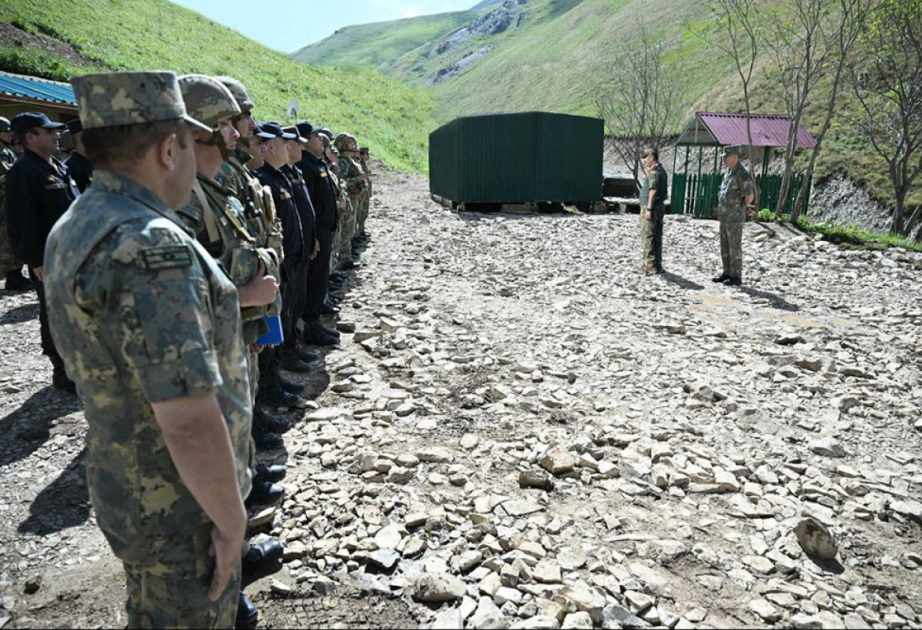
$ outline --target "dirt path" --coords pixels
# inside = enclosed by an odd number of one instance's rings
[[[918,287],[922,257],[901,252],[851,252],[784,232],[765,241],[756,227],[745,234],[747,289],[714,286],[708,279],[720,268],[716,224],[670,219],[666,226],[666,276],[648,279],[639,274],[636,216],[456,215],[428,201],[425,179],[386,172],[379,177],[370,225],[374,240],[353,277],[340,321],[344,342],[309,380],[317,403],[286,437],[288,499],[278,509],[258,515],[257,531],[284,539],[288,558],[284,572],[250,587],[265,626],[389,627],[433,624],[439,627],[670,626],[918,627],[922,560],[919,449],[922,405]],[[45,387],[51,372],[39,355],[37,307],[32,297],[0,294],[0,431],[0,627],[115,626],[123,625],[121,575],[93,521],[80,468],[84,423],[78,403]],[[833,563],[814,562],[799,547],[792,530],[808,514],[833,529],[840,553]],[[553,490],[519,487],[520,474],[552,480]]]

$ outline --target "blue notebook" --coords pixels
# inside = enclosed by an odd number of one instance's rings
[[[257,341],[257,345],[262,346],[276,346],[281,345],[284,341],[284,335],[282,329],[280,316],[270,316],[266,315],[263,319],[269,329],[269,331],[260,336]]]

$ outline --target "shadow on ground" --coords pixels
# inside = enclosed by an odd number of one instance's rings
[[[0,315],[0,324],[18,324],[37,319],[39,315],[39,307],[38,302],[34,302],[16,307]]]
[[[791,312],[796,312],[800,311],[800,307],[773,293],[767,292],[744,286],[740,287],[740,291],[754,298],[766,300],[770,303],[771,307],[780,310]]]
[[[75,396],[60,392],[48,385],[34,394],[18,408],[0,420],[0,435],[5,436],[5,446],[0,451],[0,468],[26,458],[39,448],[50,436],[50,432],[55,420],[79,411],[81,407],[81,401]]]
[[[30,506],[30,516],[18,526],[18,532],[22,534],[32,534],[45,536],[58,531],[81,525],[89,519],[90,505],[86,481],[84,464],[86,449],[83,449],[50,485],[42,490]]]

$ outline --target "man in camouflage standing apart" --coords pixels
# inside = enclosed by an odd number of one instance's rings
[[[22,275],[21,271],[23,262],[15,260],[7,231],[4,206],[7,175],[17,159],[17,154],[11,149],[12,135],[10,129],[10,121],[0,116],[0,273],[5,279],[5,289],[9,291],[28,291],[31,287],[29,280]]]
[[[247,521],[243,501],[251,486],[249,468],[251,401],[237,290],[211,256],[190,236],[175,210],[188,203],[196,169],[190,126],[210,134],[211,128],[187,116],[176,75],[170,72],[87,75],[73,78],[88,156],[97,168],[94,183],[55,225],[47,241],[44,262],[52,333],[83,400],[88,424],[86,474],[98,524],[127,573],[128,628],[232,628],[234,623],[240,584],[240,557]]]
[[[347,211],[343,214],[341,222],[337,229],[339,238],[337,250],[339,254],[337,260],[340,268],[349,269],[355,266],[352,249],[352,240],[356,232],[366,187],[367,178],[358,162],[358,147],[355,137],[346,133],[342,133],[337,136],[335,143],[336,148],[339,153],[338,162],[340,169],[340,174],[347,199]]]
[[[654,148],[647,148],[642,155],[643,165],[646,174],[639,198],[641,206],[640,218],[643,249],[642,271],[647,275],[663,274],[662,252],[663,242],[663,228],[665,213],[665,204],[668,188],[667,175],[665,169],[660,165],[658,150]]]
[[[719,193],[719,203],[718,216],[720,224],[720,238],[723,272],[712,280],[716,283],[722,283],[732,286],[740,286],[742,282],[742,236],[743,226],[747,215],[754,216],[755,212],[751,205],[755,196],[753,184],[748,170],[741,162],[741,146],[726,146],[723,152],[724,163],[729,172],[724,176]]]

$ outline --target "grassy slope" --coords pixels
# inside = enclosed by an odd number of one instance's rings
[[[356,133],[377,156],[396,168],[425,170],[427,162],[427,131],[432,128],[430,96],[373,71],[320,68],[297,63],[193,12],[161,0],[1,0],[0,19],[30,31],[42,33],[71,44],[89,63],[80,68],[38,51],[0,46],[0,67],[63,80],[77,73],[101,69],[116,70],[169,69],[181,73],[229,74],[246,83],[257,103],[256,116],[286,122],[287,103],[296,97],[300,102],[300,115],[312,121]]]
[[[385,69],[404,54],[457,29],[464,24],[477,17],[480,13],[473,11],[440,14],[415,18],[347,27],[320,42],[305,47],[289,55],[293,60],[306,63],[353,68],[357,67]]]
[[[681,68],[690,96],[685,118],[690,120],[695,110],[742,111],[742,91],[733,62],[718,55],[698,33],[714,34],[715,24],[701,0],[531,0],[527,6],[529,14],[523,27],[486,39],[475,40],[444,55],[426,57],[427,44],[404,55],[386,72],[416,85],[428,85],[437,71],[490,43],[494,50],[449,81],[435,85],[436,117],[441,123],[461,115],[493,112],[539,110],[595,115],[592,99],[593,86],[607,74],[616,71],[608,61],[618,44],[630,36],[639,19],[650,20],[668,44],[667,62]],[[882,200],[893,198],[880,159],[869,153],[867,143],[841,118],[836,120],[827,137],[816,175],[823,177],[835,171],[845,171]],[[779,95],[760,68],[753,86],[753,111],[775,113],[784,111]],[[829,86],[821,86],[809,108],[805,127],[818,131]],[[400,21],[389,24],[391,30],[400,29]],[[847,109],[847,100],[841,97],[842,109]],[[922,201],[918,193],[911,201]]]

